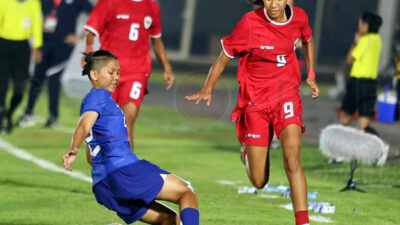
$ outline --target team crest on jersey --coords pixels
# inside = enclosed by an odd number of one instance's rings
[[[75,1],[73,0],[66,0],[66,2],[65,0],[66,4],[71,4]]]
[[[149,29],[152,23],[152,18],[150,16],[146,16],[144,19],[144,25],[145,29]]]

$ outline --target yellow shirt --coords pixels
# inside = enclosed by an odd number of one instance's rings
[[[350,74],[351,77],[359,78],[363,78],[376,79],[377,75],[378,75],[379,59],[382,45],[380,36],[375,33],[369,33],[369,34],[362,36],[359,40],[357,44],[352,51],[351,55],[355,60],[353,63],[352,68]]]
[[[0,37],[7,40],[18,41],[28,40],[33,37],[33,46],[37,48],[41,47],[43,43],[43,27],[41,5],[39,0],[28,0],[21,2],[14,0],[0,0]]]

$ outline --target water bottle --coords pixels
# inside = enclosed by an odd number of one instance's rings
[[[318,193],[316,192],[308,192],[307,194],[307,198],[310,199],[314,199],[318,197]],[[290,189],[285,192],[281,194],[283,195],[280,195],[285,198],[290,198],[291,196]]]
[[[318,213],[329,214],[333,214],[335,211],[335,206],[333,204],[326,202],[309,202],[308,205],[308,209],[314,212]]]

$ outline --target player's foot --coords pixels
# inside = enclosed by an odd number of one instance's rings
[[[38,122],[38,119],[33,115],[28,114],[24,114],[20,119],[18,123],[18,126],[24,128],[35,126]]]
[[[53,117],[50,117],[45,124],[45,127],[48,128],[54,128],[58,126],[58,122],[57,118]]]
[[[242,165],[246,165],[247,155],[247,151],[244,144],[243,144],[240,149],[240,156],[241,162],[244,164]]]

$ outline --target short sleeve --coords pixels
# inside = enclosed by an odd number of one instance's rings
[[[156,38],[160,37],[162,32],[161,19],[161,12],[160,7],[157,2],[153,1],[152,0],[153,15],[154,15],[151,27],[150,28],[150,37],[155,38]]]
[[[309,42],[311,40],[312,36],[312,30],[310,26],[309,25],[309,20],[307,14],[303,11],[305,19],[304,22],[304,24],[301,31],[301,41],[304,42]]]
[[[368,38],[366,37],[361,37],[357,44],[352,51],[351,55],[355,60],[360,59],[365,52],[368,47]]]
[[[109,96],[109,94],[106,90],[100,89],[92,89],[92,91],[86,96],[82,102],[81,106],[80,115],[84,115],[82,114],[89,111],[92,111],[97,112],[100,117],[106,108],[107,96],[107,92]]]
[[[86,29],[95,34],[95,35],[99,37],[104,31],[105,27],[106,27],[109,20],[109,17],[111,13],[112,8],[109,4],[109,0],[99,0],[97,4],[96,4],[87,21],[84,27]]]
[[[231,58],[233,58],[248,50],[250,30],[248,22],[246,17],[242,17],[242,18],[235,27],[231,34],[228,36],[224,37],[221,41],[221,42],[225,55]]]

